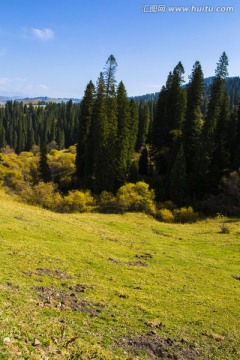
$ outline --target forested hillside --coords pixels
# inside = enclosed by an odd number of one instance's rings
[[[161,201],[170,199],[179,205],[190,204],[197,200],[205,199],[211,195],[218,195],[221,190],[219,186],[235,171],[234,175],[237,180],[240,166],[240,111],[237,106],[239,78],[228,78],[228,59],[224,52],[217,63],[215,76],[205,81],[200,62],[195,62],[188,86],[183,86],[184,67],[180,61],[169,74],[166,83],[159,94],[156,102],[147,100],[136,101],[128,98],[124,82],[116,83],[117,62],[112,54],[108,59],[103,72],[102,71],[95,86],[91,80],[87,85],[84,96],[80,104],[76,104],[71,101],[59,104],[53,103],[42,106],[24,105],[20,102],[7,102],[5,106],[0,108],[0,147],[6,154],[11,147],[17,153],[24,151],[36,151],[36,146],[41,148],[42,159],[46,159],[42,166],[42,173],[47,169],[48,151],[55,148],[62,149],[77,144],[76,169],[74,175],[74,186],[83,189],[88,189],[97,194],[106,191],[115,193],[123,184],[130,182],[145,181],[155,190],[156,198]],[[51,181],[50,177],[42,177],[46,181]]]
[[[230,99],[230,104],[232,109],[238,105],[240,97],[240,78],[238,77],[226,77],[225,81],[227,93]],[[206,106],[208,99],[210,95],[211,87],[214,77],[209,77],[204,79],[203,96],[203,104],[205,104],[205,108],[203,105],[203,110],[206,110]],[[156,93],[151,93],[143,95],[138,96],[134,96],[132,97],[138,104],[142,101],[153,102],[154,104],[157,100],[159,96],[159,92],[154,92]],[[187,88],[188,87],[188,83],[184,85],[183,86]]]

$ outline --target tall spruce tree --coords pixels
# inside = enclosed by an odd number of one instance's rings
[[[51,180],[51,173],[50,168],[48,164],[47,153],[47,145],[45,144],[44,143],[41,147],[40,152],[39,167],[40,179],[45,182],[50,182]]]
[[[203,121],[203,115],[201,111],[201,107],[203,96],[204,79],[201,65],[198,61],[195,62],[187,89],[187,99],[186,120],[184,126],[184,134],[183,132],[184,140],[184,150],[186,158],[186,165],[187,173],[191,174],[193,167],[196,154],[197,145],[198,145],[200,137]]]
[[[106,163],[105,168],[108,179],[107,186],[106,190],[114,191],[115,183],[116,171],[117,155],[118,157],[116,145],[117,141],[118,121],[117,99],[116,88],[116,77],[117,63],[115,57],[112,55],[110,55],[106,63],[104,71],[104,76],[106,91],[106,106],[108,126],[108,131],[106,147],[106,152],[105,157]]]
[[[131,134],[129,146],[129,156],[131,157],[136,147],[137,138],[139,126],[139,116],[138,107],[136,103],[133,99],[131,99],[129,104],[130,108],[130,119],[131,117],[130,128]]]
[[[215,76],[212,84],[206,119],[204,124],[199,147],[196,156],[194,174],[195,193],[198,197],[202,197],[205,194],[215,192],[217,187],[217,183],[219,179],[218,169],[215,163],[213,165],[213,156],[216,151],[218,146],[217,141],[217,133],[218,125],[221,113],[222,105],[226,100],[225,95],[225,79],[228,74],[227,70],[228,64],[228,59],[225,51],[220,58],[215,72]]]
[[[106,63],[104,71],[104,75],[106,90],[106,94],[108,97],[114,88],[115,90],[116,81],[115,76],[117,68],[117,63],[115,57],[112,55],[110,55]]]
[[[107,168],[108,164],[106,159],[108,145],[109,127],[107,113],[107,103],[106,90],[103,73],[100,73],[100,76],[98,80],[95,104],[94,105],[92,126],[93,152],[93,187],[96,192],[100,192],[108,189],[109,181]]]
[[[165,87],[163,87],[160,93],[157,105],[155,119],[154,117],[152,134],[151,138],[153,147],[152,153],[152,157],[155,157],[157,172],[162,175],[166,175],[171,167],[178,151],[179,144],[178,139],[182,133],[185,118],[186,106],[186,90],[182,87],[184,70],[182,63],[180,61],[171,73],[169,75]]]
[[[148,133],[150,120],[150,112],[148,104],[142,101],[139,105],[139,120],[138,133],[136,147],[136,149],[139,153],[144,146],[145,145]]]
[[[187,186],[186,169],[186,163],[183,144],[181,145],[178,152],[172,167],[171,170],[170,176],[169,193],[171,200],[173,200],[176,204],[180,204],[185,202],[187,200],[185,199]]]
[[[117,146],[117,152],[118,158],[117,156],[116,171],[116,187],[118,187],[124,183],[127,180],[129,173],[131,161],[131,155],[129,151],[131,140],[131,117],[130,106],[125,87],[122,81],[118,85],[117,93],[118,115],[118,123]]]
[[[237,120],[236,129],[236,135],[234,143],[235,146],[234,147],[233,152],[231,169],[233,170],[240,171],[240,106],[239,106],[237,114]]]
[[[76,173],[79,179],[81,179],[81,184],[86,175],[86,161],[90,160],[87,156],[87,145],[88,139],[92,118],[93,113],[94,99],[95,89],[94,84],[90,81],[87,86],[85,90],[84,96],[81,103],[81,112],[79,124],[79,133],[77,146],[76,161]],[[59,133],[59,138],[61,135]],[[92,157],[91,159],[92,162]]]

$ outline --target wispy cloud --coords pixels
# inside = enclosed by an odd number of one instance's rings
[[[42,95],[42,93],[48,91],[49,89],[47,85],[34,83],[29,82],[27,79],[20,77],[11,78],[5,77],[0,77],[0,95],[18,95],[35,96]]]
[[[22,28],[22,32],[21,37],[25,39],[34,39],[42,41],[46,41],[54,39],[55,35],[54,31],[52,29],[48,28]]]
[[[37,29],[39,28],[33,28],[32,31],[33,36],[37,39],[44,41],[53,39],[55,34],[53,30],[49,28]]]
[[[44,90],[48,90],[48,86],[41,84],[39,86],[40,89]]]

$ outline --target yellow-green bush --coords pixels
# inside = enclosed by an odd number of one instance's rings
[[[143,211],[151,214],[155,214],[156,208],[154,201],[155,196],[154,191],[149,189],[149,185],[144,182],[137,182],[136,184],[132,183],[128,183],[120,188],[117,193],[117,205],[124,211]]]
[[[89,191],[84,192],[76,190],[72,190],[74,191],[70,191],[68,195],[64,196],[64,198],[62,199],[60,211],[63,212],[82,212],[89,211],[91,207],[95,204],[94,199]]]
[[[174,216],[171,210],[167,209],[160,209],[157,213],[157,218],[163,221],[163,222],[170,223],[174,222]]]
[[[115,196],[111,192],[103,191],[99,196],[97,200],[98,208],[98,209],[100,212],[109,213],[114,213],[119,212],[119,210],[117,204],[117,200]]]
[[[49,183],[40,182],[40,183],[35,186],[34,185],[33,192],[34,190],[33,197],[33,203],[37,204],[47,209],[54,210],[56,209],[57,205],[58,205],[56,200],[59,200],[59,196],[58,196],[56,191],[57,187],[55,184],[48,182]]]
[[[189,223],[196,222],[199,218],[199,217],[198,213],[194,211],[192,207],[185,207],[178,209],[174,210],[173,215],[174,213],[174,221],[180,223]]]

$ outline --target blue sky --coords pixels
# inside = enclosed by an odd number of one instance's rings
[[[185,67],[187,80],[196,59],[201,62],[205,76],[213,75],[216,64],[222,52],[226,51],[229,57],[229,76],[240,75],[240,47],[238,47],[240,30],[240,0],[208,0],[204,1],[194,0],[162,0],[158,1],[144,0],[25,0],[8,0],[0,3],[0,95],[18,95],[37,96],[42,95],[58,97],[81,97],[89,80],[96,81],[109,55],[113,53],[118,63],[117,81],[122,79],[130,96],[159,91],[169,73],[180,59]],[[229,13],[209,12],[168,12],[168,6],[234,6],[234,11]],[[148,12],[151,4],[166,5],[165,12]],[[148,5],[147,12],[142,12],[142,5]]]

